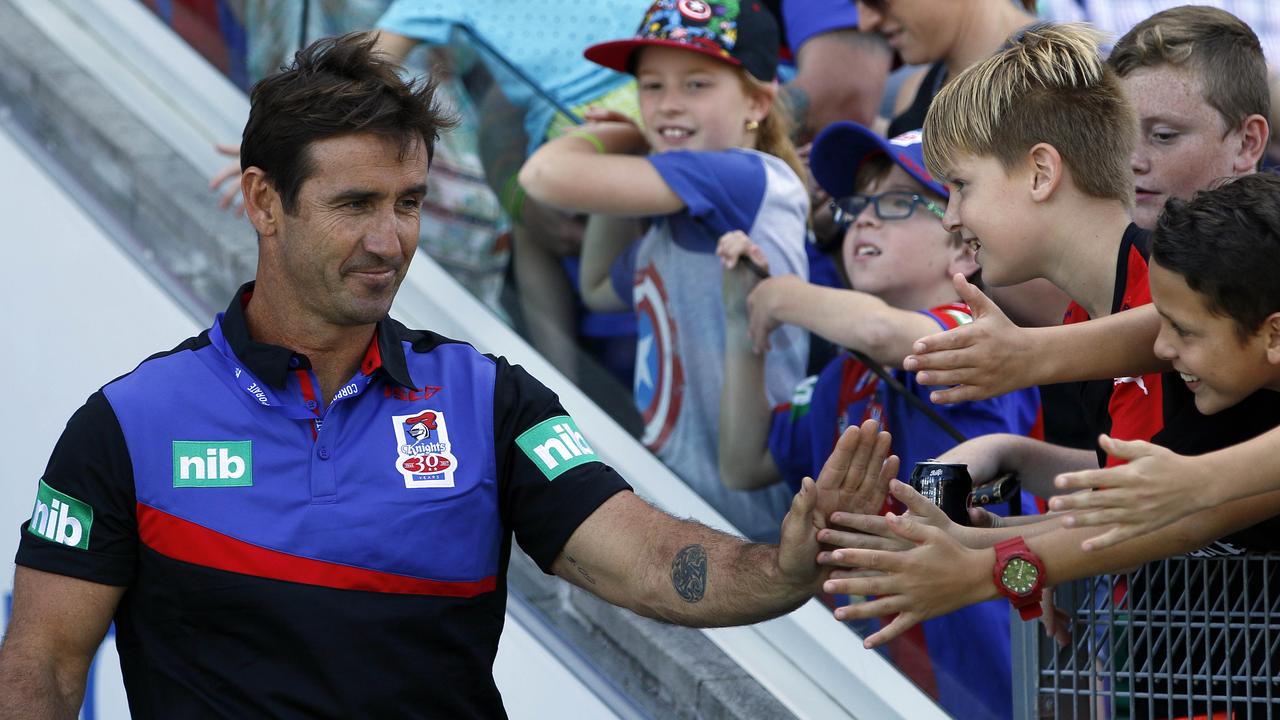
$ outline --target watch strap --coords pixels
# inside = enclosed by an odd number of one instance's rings
[[[1013,606],[1018,609],[1021,617],[1025,621],[1037,618],[1042,614],[1041,604],[1044,570],[1043,564],[1038,557],[1026,544],[1021,536],[1016,536],[1000,542],[995,545],[996,560],[993,569],[993,580],[999,592],[1008,599]],[[1004,585],[1002,575],[1009,562],[1016,558],[1020,558],[1036,567],[1038,572],[1036,581],[1031,591],[1024,595],[1019,595]]]

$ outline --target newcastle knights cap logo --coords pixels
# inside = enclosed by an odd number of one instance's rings
[[[404,478],[406,488],[454,488],[454,474],[457,469],[457,460],[452,452],[444,411],[427,409],[407,415],[397,415],[392,418],[397,440],[397,452],[396,469]]]

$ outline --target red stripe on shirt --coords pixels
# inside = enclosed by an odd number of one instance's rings
[[[259,577],[331,588],[397,594],[426,595],[468,598],[496,590],[496,576],[491,576],[475,581],[438,581],[355,567],[338,563],[312,559],[269,549],[236,539],[138,502],[137,509],[139,535],[142,542],[155,551],[169,558],[205,567]]]

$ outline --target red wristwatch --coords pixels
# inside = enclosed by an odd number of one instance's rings
[[[1027,546],[1022,537],[1013,537],[995,545],[996,560],[993,569],[993,579],[999,592],[1009,599],[1010,603],[1019,610],[1021,616],[1024,621],[1039,617],[1042,613],[1040,602],[1043,588],[1044,566],[1039,557]]]

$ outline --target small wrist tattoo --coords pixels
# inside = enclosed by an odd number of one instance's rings
[[[682,548],[675,557],[672,564],[671,576],[674,588],[679,596],[685,601],[691,603],[699,602],[705,594],[707,578],[707,555],[703,546],[699,544],[693,544]]]

